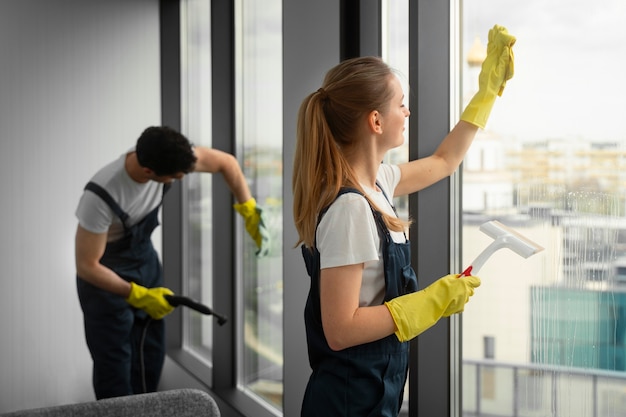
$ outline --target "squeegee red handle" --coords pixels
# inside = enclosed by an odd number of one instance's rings
[[[470,276],[473,268],[471,265],[465,269],[460,275],[459,277],[466,276]]]

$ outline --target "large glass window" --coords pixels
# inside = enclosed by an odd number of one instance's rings
[[[624,211],[625,150],[626,128],[622,120],[626,81],[614,72],[626,64],[626,25],[626,4],[620,0],[503,2],[496,0],[464,0],[463,5],[463,103],[473,96],[487,42],[487,31],[496,23],[506,26],[515,37],[515,76],[497,101],[486,129],[480,132],[463,165],[463,213],[462,242],[463,266],[467,266],[493,239],[478,229],[485,222],[496,219],[544,247],[544,251],[525,260],[507,248],[495,253],[478,273],[483,282],[463,313],[463,416],[626,416],[626,261],[626,219]]]
[[[410,92],[408,81],[409,72],[408,63],[409,46],[408,41],[408,0],[383,0],[381,4],[382,34],[382,58],[396,71],[402,85],[407,105]],[[405,134],[405,142],[401,147],[394,149],[387,153],[385,162],[395,164],[403,163],[408,161],[408,145],[409,131],[407,122]],[[404,219],[409,219],[408,206],[408,196],[402,196],[393,201],[399,216]],[[409,399],[408,390],[408,380],[405,387],[405,393],[401,412],[402,416],[408,415],[408,403]]]
[[[381,10],[382,26],[382,58],[396,71],[405,95],[405,101],[408,106],[408,99],[410,92],[410,87],[408,83],[409,70],[408,61],[409,54],[408,35],[408,0],[383,0]],[[404,145],[387,153],[385,162],[396,164],[404,163],[408,161],[408,144],[409,132],[407,123],[405,134],[405,141]],[[404,196],[394,201],[400,217],[406,219],[408,218],[408,196]]]
[[[267,410],[280,415],[283,401],[282,219],[282,2],[278,0],[260,2],[240,0],[234,3],[235,61],[234,90],[235,151],[253,196],[262,210],[266,226],[270,234],[269,253],[261,259],[256,256],[257,248],[247,232],[242,218],[236,214],[235,259],[235,277],[223,277],[236,282],[236,315],[227,324],[235,327],[237,387]],[[182,130],[195,145],[212,146],[212,101],[211,1],[203,0],[181,0]],[[212,175],[190,175],[185,178],[184,194],[187,206],[183,216],[187,226],[184,235],[183,291],[207,306],[213,305],[214,262],[225,262],[212,257],[214,245],[214,215]],[[210,386],[211,362],[221,359],[213,356],[214,318],[183,308],[183,346],[186,353],[181,359]]]
[[[239,242],[237,265],[239,265],[237,293],[239,297],[237,308],[240,319],[238,326],[238,381],[241,388],[264,404],[276,410],[282,410],[283,388],[283,295],[282,248],[282,158],[282,111],[282,0],[252,1],[240,0],[235,3],[236,63],[236,143],[238,155],[253,194],[264,211],[265,221],[271,237],[269,254],[261,259],[255,256],[256,248],[247,236],[241,221],[238,228]]]
[[[182,78],[181,99],[182,131],[194,145],[198,145],[212,147],[211,131],[212,127],[211,113],[211,71],[210,2],[199,0],[186,0],[181,3],[181,70]],[[212,189],[212,175],[187,175],[185,179],[185,190],[188,210],[186,218],[187,224],[185,244],[187,260],[184,264],[186,269],[182,275],[187,278],[183,281],[183,293],[208,306],[213,306],[212,289],[212,232],[213,212],[211,195]],[[187,351],[203,362],[211,362],[213,316],[203,315],[190,309],[181,309],[184,316],[183,343]]]

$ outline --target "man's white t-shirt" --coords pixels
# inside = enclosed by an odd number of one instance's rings
[[[129,227],[141,221],[149,213],[161,203],[164,184],[153,181],[149,181],[145,183],[138,183],[131,178],[125,168],[125,163],[128,153],[133,152],[134,147],[117,159],[99,170],[90,180],[105,189],[129,217],[126,222]],[[107,242],[119,240],[124,235],[124,228],[119,218],[102,198],[91,191],[85,190],[79,202],[76,213],[80,226],[93,233],[108,233]]]
[[[316,231],[316,246],[320,254],[320,269],[364,263],[359,306],[377,305],[383,302],[385,293],[384,264],[382,256],[382,249],[376,223],[367,200],[358,194],[349,192],[339,196],[323,216]],[[377,176],[378,183],[389,199],[393,198],[394,190],[400,180],[400,169],[397,165],[381,164]],[[392,206],[381,191],[363,187],[367,195],[376,205],[378,209],[395,217]],[[405,243],[405,233],[389,231],[393,241],[399,243]]]

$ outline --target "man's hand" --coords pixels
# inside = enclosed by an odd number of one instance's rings
[[[258,249],[256,253],[257,257],[262,257],[268,254],[269,248],[269,233],[266,227],[263,217],[263,210],[256,205],[256,200],[252,198],[243,203],[237,204],[233,206],[238,213],[244,218],[245,224],[245,228],[256,244]]]
[[[126,301],[131,305],[136,308],[143,310],[156,320],[161,319],[174,310],[174,307],[170,305],[164,296],[175,294],[169,289],[164,287],[146,288],[131,281],[131,291]]]

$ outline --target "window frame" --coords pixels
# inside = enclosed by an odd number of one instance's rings
[[[283,130],[283,205],[283,262],[284,282],[284,335],[284,368],[283,415],[298,415],[309,372],[302,311],[309,284],[299,249],[290,245],[298,239],[291,212],[293,201],[291,191],[292,161],[295,143],[287,139],[294,137],[297,110],[303,97],[318,88],[326,71],[340,61],[343,52],[341,44],[342,12],[348,1],[322,0],[314,2],[284,0],[283,6],[284,54],[283,89],[284,93]],[[413,112],[410,122],[409,157],[413,159],[431,154],[450,129],[452,116],[451,72],[439,70],[453,66],[450,49],[456,1],[445,2],[409,2],[409,80],[412,90],[409,94],[409,105]],[[458,391],[460,366],[454,359],[460,349],[457,319],[444,319],[411,343],[409,415],[459,415],[461,404]],[[459,216],[460,192],[457,174],[409,198],[410,213],[415,221],[410,232],[413,238],[412,261],[423,288],[459,264],[454,237],[459,237],[455,219]],[[215,343],[213,347],[213,369],[201,369],[190,362],[182,348],[182,320],[180,312],[175,311],[168,319],[167,356],[198,385],[214,394],[224,415],[247,415],[270,416],[275,415],[236,387],[236,328],[228,326],[213,326]],[[213,146],[234,153],[234,12],[232,3],[214,0],[212,4]],[[160,0],[161,18],[162,123],[180,129],[180,21],[179,0]],[[179,182],[171,189],[164,203],[163,216],[163,243],[165,284],[176,292],[181,290],[181,277],[184,272],[184,235],[185,191]],[[214,276],[235,276],[236,271],[234,235],[235,221],[228,186],[216,177],[213,186],[214,218],[219,218],[213,234],[222,244],[212,247],[214,259],[228,260],[214,265]],[[216,280],[214,284],[214,309],[234,319],[236,308],[235,280]],[[360,1],[360,18],[366,20],[380,14],[380,3]],[[360,51],[380,50],[380,39],[362,36],[358,47]],[[163,379],[172,378],[173,372],[166,369]]]
[[[412,90],[409,95],[409,108],[413,111],[409,121],[409,160],[431,155],[451,128],[453,117],[451,71],[441,71],[441,67],[451,69],[454,62],[451,55],[453,15],[458,9],[458,2],[452,0],[448,2],[409,2],[409,80]],[[444,318],[429,330],[412,341],[409,380],[409,416],[438,415],[455,416],[460,414],[460,355],[459,318]],[[410,230],[412,245],[412,264],[418,277],[420,287],[424,288],[454,268],[460,267],[453,237],[457,237],[459,232],[457,227],[460,217],[460,188],[456,185],[461,171],[457,171],[453,176],[409,197],[409,211],[414,221]]]

